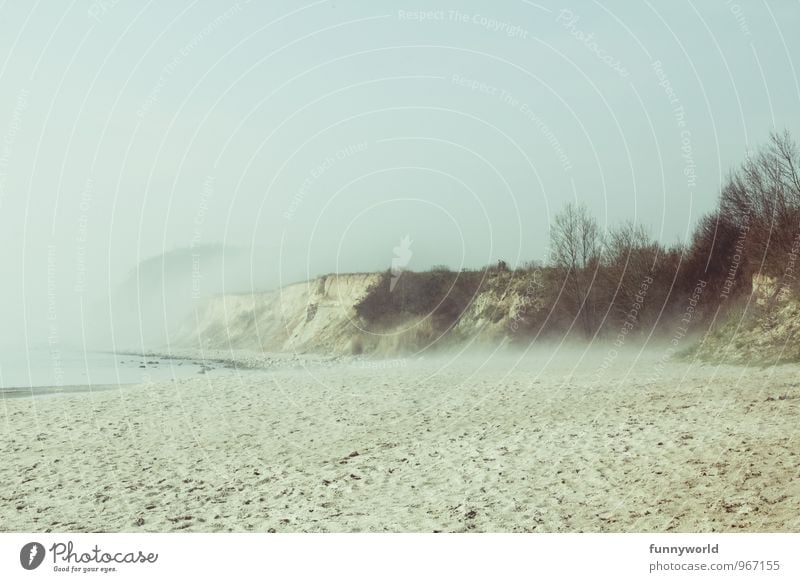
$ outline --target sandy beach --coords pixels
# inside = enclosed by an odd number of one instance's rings
[[[800,527],[800,385],[798,365],[765,369],[670,362],[659,366],[659,350],[621,355],[604,371],[599,365],[607,352],[597,349],[587,353],[578,350],[549,359],[552,352],[385,360],[292,358],[293,364],[258,370],[230,370],[226,375],[153,383],[111,390],[0,401],[0,528],[4,531],[80,531],[429,532],[798,531]]]

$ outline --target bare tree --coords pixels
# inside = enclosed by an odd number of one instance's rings
[[[798,172],[800,161],[796,145],[788,133],[773,133],[768,145],[746,161],[738,172],[732,174],[721,192],[719,214],[742,233],[742,239],[746,239],[747,261],[752,271],[763,271],[777,276],[792,249],[800,220],[800,176]]]
[[[590,336],[595,332],[595,311],[591,296],[591,287],[602,253],[602,238],[597,224],[585,204],[569,203],[555,218],[551,230],[551,259],[555,268],[559,270],[563,280],[564,295],[573,314],[580,319],[585,335]]]
[[[626,221],[608,233],[603,250],[603,258],[606,265],[640,270],[643,266],[648,270],[651,266],[652,261],[648,261],[646,256],[642,256],[638,251],[650,251],[656,247],[655,243],[651,240],[646,230],[641,224],[637,224],[631,221]],[[639,264],[644,258],[646,265]],[[634,260],[637,264],[631,264]]]
[[[655,241],[651,240],[645,228],[630,221],[628,221],[608,232],[603,251],[602,272],[603,296],[616,315],[622,315],[629,311],[630,306],[642,289],[643,283],[652,278],[661,249]]]

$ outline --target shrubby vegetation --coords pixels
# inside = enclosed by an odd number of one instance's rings
[[[667,333],[690,322],[694,331],[705,331],[712,322],[723,322],[729,310],[746,311],[742,299],[751,296],[753,275],[768,277],[775,282],[776,296],[796,293],[800,285],[798,257],[800,243],[800,161],[795,143],[787,133],[772,135],[769,144],[730,175],[722,189],[716,210],[701,219],[688,243],[666,246],[652,238],[642,226],[629,222],[603,232],[584,204],[569,204],[556,216],[551,228],[550,257],[546,264],[529,263],[514,271],[504,262],[476,271],[453,272],[443,265],[423,273],[407,271],[394,278],[389,271],[356,308],[362,319],[377,329],[411,317],[429,317],[435,330],[443,332],[455,326],[479,295],[489,290],[499,298],[505,293],[517,293],[516,313],[499,312],[485,318],[489,321],[511,320],[508,336],[521,341],[551,335],[575,335],[588,339],[596,337],[626,337],[658,331]]]
[[[422,273],[407,271],[397,274],[386,271],[380,281],[356,307],[357,314],[378,329],[395,325],[410,317],[431,317],[436,329],[445,329],[454,325],[478,292],[483,278],[480,272],[461,272],[457,273],[441,267],[436,267],[430,271]]]

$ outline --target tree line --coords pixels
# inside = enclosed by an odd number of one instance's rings
[[[506,289],[519,295],[509,332],[511,338],[526,341],[545,336],[620,337],[654,333],[671,333],[671,328],[701,332],[717,321],[724,321],[728,310],[750,296],[754,274],[774,282],[776,300],[800,291],[798,256],[800,249],[800,161],[796,144],[788,133],[772,134],[768,144],[729,175],[722,188],[714,210],[700,219],[688,241],[666,245],[654,239],[643,226],[629,221],[604,231],[583,203],[568,203],[555,217],[551,225],[549,259],[543,264],[530,263],[514,270],[503,261],[479,270],[452,272],[442,264],[425,273],[404,272],[393,286],[391,269],[356,307],[359,317],[380,327],[388,327],[408,316],[429,316],[436,330],[443,333],[456,324],[478,294],[488,289],[500,298]],[[498,313],[488,318],[495,323],[508,316],[498,304]]]
[[[651,238],[643,226],[628,222],[603,233],[585,205],[571,202],[557,215],[551,228],[551,253],[548,264],[553,322],[531,322],[556,329],[571,327],[587,337],[614,332],[622,327],[642,333],[680,320],[690,306],[697,331],[717,320],[733,305],[751,293],[753,277],[757,275],[775,283],[773,301],[796,293],[800,286],[796,265],[800,244],[800,163],[796,144],[789,133],[772,134],[767,145],[730,174],[721,190],[716,209],[701,218],[689,241],[666,246]]]

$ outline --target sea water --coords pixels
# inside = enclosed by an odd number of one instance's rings
[[[212,373],[222,365],[214,362],[186,359],[176,359],[151,356],[132,355],[92,351],[54,349],[32,349],[24,351],[0,351],[0,396],[19,396],[68,392],[94,387],[107,388],[123,385],[138,384],[190,377],[195,377],[199,374]]]

